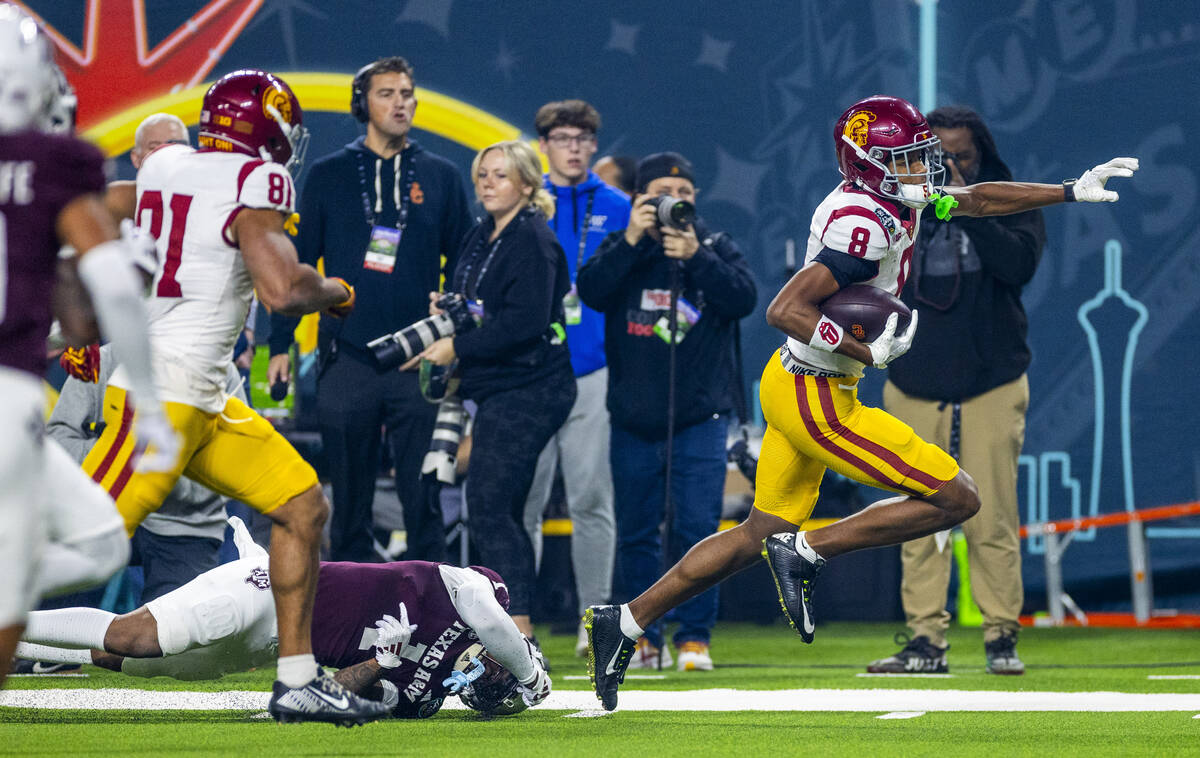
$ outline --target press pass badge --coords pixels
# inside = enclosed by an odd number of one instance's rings
[[[683,341],[691,327],[696,325],[702,313],[681,296],[677,301],[677,320],[675,338],[675,343],[678,344]],[[669,317],[664,315],[656,323],[653,328],[654,333],[667,343],[671,344]]]
[[[573,282],[570,290],[563,298],[563,303],[566,325],[577,325],[581,323],[582,317],[582,308],[581,301],[578,294],[576,285]]]
[[[391,273],[394,269],[401,233],[399,229],[375,225],[373,226],[363,265],[366,269],[383,273]]]

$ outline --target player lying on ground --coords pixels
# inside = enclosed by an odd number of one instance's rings
[[[419,561],[378,564],[321,562],[312,627],[313,650],[319,664],[341,668],[333,678],[351,692],[388,703],[394,717],[427,717],[436,712],[447,694],[463,694],[464,702],[480,711],[507,714],[541,702],[551,692],[551,681],[538,657],[506,613],[508,590],[497,573],[482,567],[463,568]],[[221,566],[121,617],[91,607],[32,612],[17,654],[45,662],[88,663],[139,677],[166,676],[184,680],[209,679],[271,663],[276,649],[276,616],[271,597],[267,552],[253,542],[240,519],[230,518],[241,559]],[[103,649],[88,649],[90,637],[79,633],[80,628],[104,624]],[[473,655],[481,658],[486,675],[468,683],[469,676],[455,676],[456,666],[477,674],[479,667],[465,666]],[[481,644],[487,655],[471,649]]]
[[[768,361],[760,385],[760,398],[767,424],[756,475],[754,506],[745,522],[698,543],[660,580],[626,606],[593,606],[584,615],[590,636],[588,662],[594,688],[606,709],[616,708],[617,690],[643,629],[676,606],[766,556],[786,615],[806,643],[813,641],[812,587],[824,561],[854,550],[900,543],[947,529],[970,518],[980,507],[974,482],[947,453],[919,438],[912,429],[882,410],[861,405],[855,387],[867,364],[881,369],[910,348],[918,321],[915,310],[908,328],[897,335],[897,314],[890,315],[880,337],[865,345],[821,313],[820,304],[844,286],[861,283],[898,295],[907,277],[922,208],[933,201],[943,219],[949,212],[972,216],[1004,215],[1069,201],[1112,202],[1119,196],[1103,187],[1111,176],[1132,176],[1137,159],[1115,158],[1062,185],[995,182],[936,190],[942,179],[938,143],[920,112],[906,100],[877,95],[852,105],[837,122],[834,135],[840,171],[846,179],[814,211],[804,266],[782,289],[767,310],[768,323],[786,333],[788,342]],[[820,530],[797,531],[812,512],[826,468],[865,484],[899,493]]]

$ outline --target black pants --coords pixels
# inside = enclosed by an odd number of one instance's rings
[[[395,466],[396,492],[402,505],[408,544],[406,559],[438,561],[445,560],[444,531],[440,510],[435,510],[420,483],[420,468],[430,443],[438,407],[426,401],[420,393],[417,372],[379,371],[344,349],[326,367],[318,382],[317,407],[324,452],[328,461],[333,492],[331,524],[331,559],[337,561],[380,561],[372,546],[372,508],[380,459],[381,427],[386,427]]]
[[[568,416],[577,395],[573,374],[568,366],[560,373],[527,386],[495,394],[479,402],[473,429],[466,490],[470,535],[482,565],[495,570],[505,580],[510,596],[509,614],[514,615],[530,614],[536,577],[532,543],[523,525],[524,509],[540,453]]]
[[[130,565],[143,567],[144,585],[140,600],[143,605],[185,584],[205,572],[217,567],[220,563],[219,555],[222,542],[218,539],[190,536],[166,536],[157,534],[139,526],[132,537]]]

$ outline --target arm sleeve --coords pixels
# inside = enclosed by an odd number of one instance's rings
[[[605,312],[617,307],[620,303],[624,280],[642,260],[653,253],[656,243],[646,235],[635,246],[630,246],[624,237],[624,228],[610,233],[601,243],[594,253],[577,272],[577,287],[581,300],[596,311]]]
[[[1044,217],[1039,210],[1009,216],[987,217],[956,217],[951,223],[958,223],[971,240],[984,268],[988,273],[1007,285],[1020,287],[1028,283],[1034,275],[1042,253],[1045,241]]]
[[[740,250],[727,235],[721,234],[713,237],[706,235],[695,255],[685,263],[685,268],[693,283],[704,291],[706,306],[726,319],[740,319],[750,314],[756,305],[756,285],[745,259]]]
[[[831,271],[840,288],[872,279],[878,274],[879,262],[854,257],[846,253],[827,248],[823,248],[814,259],[814,262],[820,263]]]
[[[486,577],[471,570],[442,566],[441,571],[453,604],[464,622],[475,631],[480,641],[492,657],[516,676],[519,681],[525,682],[533,676],[536,667],[529,648],[515,624],[497,600],[490,582]]]
[[[453,338],[455,351],[460,357],[475,359],[492,359],[501,357],[520,345],[542,335],[550,325],[556,271],[554,256],[562,257],[561,248],[553,241],[553,249],[547,249],[548,241],[525,228],[507,244],[525,246],[537,246],[504,269],[508,275],[502,286],[500,305],[490,317],[486,315],[482,326]],[[490,305],[485,304],[485,313]]]

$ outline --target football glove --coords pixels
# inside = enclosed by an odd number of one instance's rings
[[[337,318],[343,318],[351,313],[355,304],[356,297],[354,288],[350,284],[340,277],[329,277],[333,280],[345,287],[348,293],[347,298],[343,301],[329,307],[325,310],[327,314]]]
[[[552,682],[546,670],[545,659],[539,648],[534,645],[530,640],[522,635],[527,646],[534,665],[534,672],[528,679],[521,681],[518,690],[527,707],[532,707],[542,702],[550,695],[552,688]]]
[[[412,634],[419,626],[409,623],[406,606],[402,601],[399,605],[400,619],[387,614],[376,622],[377,637],[375,642],[376,654],[376,660],[383,669],[395,669],[401,664],[400,651],[410,639]]]
[[[123,219],[120,223],[120,234],[130,258],[130,262],[143,274],[151,279],[155,276],[158,266],[157,250],[155,239],[148,233],[138,227],[129,219]]]
[[[170,471],[175,467],[180,449],[180,440],[175,430],[161,412],[147,412],[139,410],[135,417],[135,428],[136,444],[134,453],[137,461],[137,470],[148,472],[163,472]]]
[[[1118,157],[1086,171],[1077,181],[1074,186],[1074,198],[1080,202],[1116,202],[1120,197],[1117,192],[1105,189],[1105,182],[1113,176],[1130,177],[1139,167],[1139,162],[1137,158]]]
[[[60,365],[70,376],[88,383],[97,383],[100,367],[100,355],[98,343],[94,343],[82,348],[67,347],[59,358]]]
[[[918,312],[914,309],[911,314],[911,320],[906,330],[901,334],[897,336],[898,313],[893,313],[889,315],[883,331],[869,346],[873,361],[873,365],[878,368],[885,368],[890,362],[906,353],[911,347],[917,326]]]

